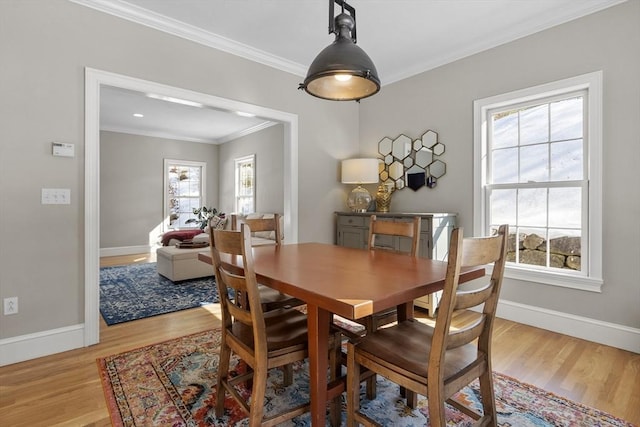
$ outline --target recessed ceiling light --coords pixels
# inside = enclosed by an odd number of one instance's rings
[[[196,102],[173,97],[155,94],[151,93],[147,93],[146,96],[153,99],[156,99],[188,106],[196,107],[200,108],[204,108],[203,104]]]
[[[240,111],[236,111],[236,114],[243,117],[255,117],[255,114]]]
[[[134,113],[133,116],[139,118],[145,117],[144,116],[144,115],[140,113]]]

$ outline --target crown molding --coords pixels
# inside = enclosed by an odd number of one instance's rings
[[[271,67],[283,71],[302,77],[306,77],[307,67],[303,65],[235,41],[180,21],[165,16],[121,0],[68,0],[74,3],[84,6],[164,32]],[[406,67],[400,71],[382,76],[384,81],[383,86],[406,79],[458,60],[568,22],[625,2],[629,0],[609,0],[599,3],[581,2],[579,8],[569,10],[559,8],[538,17],[525,25],[515,26],[509,31],[502,31],[493,35],[492,39],[477,40],[458,49],[452,50],[445,55],[427,59],[410,67]]]
[[[509,30],[496,33],[490,38],[477,40],[458,49],[452,50],[446,54],[433,58],[427,58],[423,61],[396,73],[385,77],[383,86],[406,79],[456,61],[494,48],[557,26],[586,16],[625,2],[629,0],[609,0],[603,3],[593,4],[586,2],[580,4],[581,8],[569,10],[559,8],[538,17],[525,25],[519,26],[514,26]]]
[[[235,133],[230,134],[224,137],[220,138],[216,141],[219,144],[223,144],[234,140],[244,136],[266,129],[279,123],[270,121],[266,121],[254,126]]]
[[[264,122],[246,129],[215,139],[211,139],[187,137],[175,134],[169,132],[142,130],[134,128],[121,127],[117,126],[101,126],[99,131],[104,131],[135,135],[159,138],[189,142],[202,143],[217,145],[226,143],[234,140],[268,128],[279,123],[270,121],[264,121]]]
[[[119,0],[68,0],[74,3],[84,6],[136,23],[204,45],[219,50],[292,74],[305,77],[307,70],[304,65],[291,61],[213,33],[208,32],[194,26]]]

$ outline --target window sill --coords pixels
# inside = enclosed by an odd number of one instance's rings
[[[511,266],[506,266],[504,277],[514,279],[568,288],[599,293],[602,292],[601,288],[603,283],[603,279],[592,278],[545,271],[539,271]]]

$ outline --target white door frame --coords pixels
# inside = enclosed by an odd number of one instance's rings
[[[219,109],[252,113],[269,120],[280,122],[284,124],[284,207],[285,233],[288,242],[295,243],[298,239],[298,115],[246,103],[139,79],[100,70],[85,68],[85,211],[84,215],[85,225],[84,277],[85,281],[85,303],[84,346],[99,343],[100,324],[99,319],[99,236],[100,220],[99,216],[100,192],[100,87],[105,85],[142,92],[154,93],[201,103]]]

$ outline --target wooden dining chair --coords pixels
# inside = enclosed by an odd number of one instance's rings
[[[252,232],[252,236],[256,233],[270,233],[274,235],[274,241],[277,246],[282,245],[282,231],[280,225],[281,219],[280,214],[276,213],[271,216],[264,216],[261,218],[243,218],[242,223],[248,224]],[[264,285],[259,285],[261,303],[265,311],[286,307],[295,307],[305,304],[302,300],[293,297],[280,292]],[[238,226],[239,222],[235,213],[232,217],[231,230],[238,230]]]
[[[348,342],[347,347],[347,426],[353,426],[357,423],[376,423],[360,411],[359,389],[361,366],[376,373],[407,389],[407,406],[416,407],[416,393],[427,396],[430,426],[445,426],[445,401],[476,420],[476,425],[497,425],[491,362],[491,339],[497,304],[505,267],[508,225],[501,225],[496,236],[464,239],[462,229],[453,229],[444,288],[434,328],[413,318],[368,334],[358,342]],[[493,269],[488,283],[469,290],[457,289],[461,267],[483,266],[491,263]],[[457,392],[478,377],[483,409],[482,415],[450,398]],[[469,323],[456,328],[451,328],[451,320],[455,311],[468,309],[480,305],[484,306]]]
[[[222,330],[217,384],[216,413],[219,418],[224,414],[225,392],[229,393],[249,416],[249,426],[272,426],[302,414],[311,408],[308,402],[288,409],[278,414],[265,417],[264,410],[268,370],[306,359],[308,354],[307,315],[291,307],[263,312],[252,258],[250,227],[242,223],[240,232],[217,230],[212,231],[211,250],[218,291],[220,296],[222,317]],[[330,378],[335,381],[340,366],[338,358],[340,350],[339,334],[332,334],[329,339]],[[250,367],[245,373],[233,377],[229,371],[232,351]],[[244,399],[238,386],[243,383],[250,383],[252,388],[250,402]],[[332,403],[332,420],[335,424],[340,416],[336,399]],[[243,303],[233,296],[239,293],[245,294],[249,304]],[[241,270],[233,261],[242,264]]]
[[[413,217],[411,222],[402,222],[378,220],[375,214],[370,217],[370,223],[368,239],[368,250],[384,250],[404,253],[415,258],[418,256],[421,227],[421,221],[419,217]],[[372,331],[377,329],[381,326],[397,321],[397,310],[393,308],[359,320],[365,325],[368,331]],[[388,245],[389,239],[393,239],[394,237],[407,238],[410,245],[408,251],[404,250],[400,247],[397,249]],[[403,242],[400,239],[399,244]]]
[[[372,250],[384,250],[404,253],[413,257],[418,257],[421,222],[420,217],[414,217],[411,222],[403,222],[378,220],[376,215],[371,215],[370,220],[367,249]],[[345,319],[338,316],[334,317],[334,325],[347,337],[351,340],[357,340],[367,333],[374,331],[380,327],[397,321],[397,311],[394,307],[363,318],[354,320]],[[363,372],[361,379],[367,383],[367,398],[372,399],[376,397],[376,375],[372,372]],[[395,237],[407,238],[409,245],[408,250],[396,249]],[[351,322],[364,326],[359,328]]]

